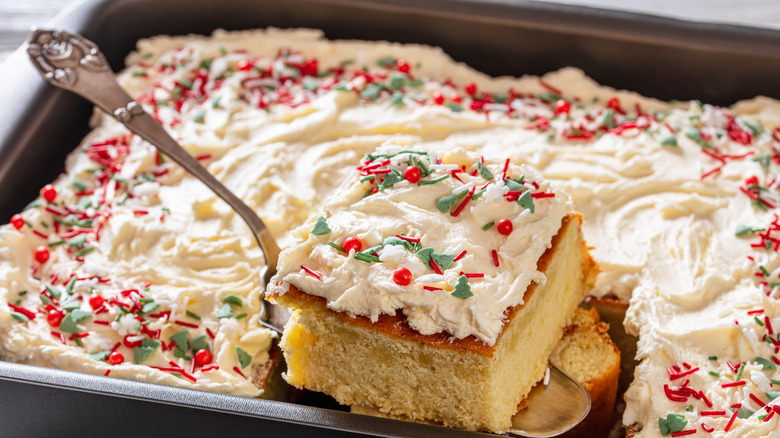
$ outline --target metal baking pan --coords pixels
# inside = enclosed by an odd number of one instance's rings
[[[423,43],[442,47],[451,56],[491,75],[541,74],[568,65],[579,67],[602,84],[633,90],[658,99],[693,99],[723,105],[761,94],[780,99],[780,32],[742,27],[689,22],[631,13],[517,0],[403,0],[390,3],[380,0],[227,0],[213,1],[171,0],[86,0],[45,26],[80,33],[99,44],[115,70],[120,70],[124,58],[139,38],[160,34],[208,34],[216,28],[241,29],[264,27],[309,27],[323,29],[328,37]],[[293,402],[243,398],[43,368],[0,362],[0,435],[18,437],[91,435],[99,431],[115,437],[154,436],[233,436],[238,434],[328,436],[376,435],[387,436],[479,436],[468,432],[350,414],[327,397],[307,394]],[[38,189],[62,172],[65,158],[87,132],[91,106],[75,96],[50,87],[39,78],[22,47],[0,67],[0,222],[5,222],[36,196]],[[625,351],[624,383],[630,379],[633,355]],[[612,317],[613,330],[619,330],[620,317]]]

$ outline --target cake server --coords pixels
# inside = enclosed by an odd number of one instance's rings
[[[162,152],[202,182],[227,203],[248,225],[261,249],[266,262],[261,273],[263,286],[267,285],[275,271],[280,250],[269,230],[255,212],[214,177],[192,156],[175,141],[158,121],[149,114],[119,85],[104,56],[96,44],[79,35],[57,30],[35,29],[30,38],[27,51],[33,63],[45,80],[56,86],[75,93],[91,102]],[[518,436],[537,437],[551,437],[566,432],[581,422],[590,410],[590,399],[588,393],[578,382],[555,367],[550,366],[549,382],[535,386],[528,398],[528,407],[517,414],[513,419],[513,427],[507,434]],[[280,334],[289,315],[283,307],[264,302],[259,316],[261,324]]]

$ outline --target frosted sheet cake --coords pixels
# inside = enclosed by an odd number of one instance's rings
[[[544,377],[548,358],[582,299],[595,270],[580,231],[581,217],[572,212],[572,199],[526,166],[491,160],[457,149],[444,153],[391,142],[370,153],[324,204],[323,216],[297,230],[300,241],[281,253],[276,276],[272,278],[266,295],[293,310],[281,343],[288,366],[285,379],[294,386],[325,392],[343,404],[376,407],[383,413],[473,430],[506,431],[523,398]]]
[[[507,157],[530,165],[573,197],[576,209],[584,216],[583,233],[601,270],[590,295],[613,296],[630,303],[625,329],[639,336],[639,365],[626,399],[625,424],[641,436],[709,431],[736,436],[771,435],[780,420],[774,409],[777,384],[778,320],[777,188],[779,106],[775,101],[761,97],[723,109],[698,102],[662,102],[597,85],[577,69],[565,69],[539,77],[490,78],[454,61],[437,49],[415,45],[325,40],[319,31],[218,32],[211,37],[155,38],[141,41],[120,78],[125,87],[219,178],[251,205],[267,222],[284,248],[292,244],[291,229],[316,218],[325,197],[359,164],[362,157],[393,137],[424,147],[444,151],[460,148],[488,157]],[[162,249],[163,238],[132,239],[141,229],[166,227],[194,216],[209,223],[206,232],[192,236],[202,249],[174,245],[176,253],[184,251],[198,275],[224,268],[195,269],[213,259],[205,241],[220,235],[238,259],[257,264],[242,224],[222,204],[171,165],[157,162],[153,150],[100,116],[96,128],[68,161],[68,175],[56,183],[55,203],[76,202],[91,190],[93,202],[115,194],[117,204],[124,194],[86,169],[107,167],[88,158],[90,148],[112,160],[128,152],[144,165],[124,166],[118,184],[129,187],[133,208],[151,213],[137,216],[131,211],[80,225],[78,215],[54,230],[63,205],[42,203],[20,214],[22,222],[2,227],[0,248],[0,330],[5,358],[42,364],[44,352],[62,348],[48,365],[105,373],[110,364],[86,355],[107,350],[84,339],[52,336],[40,296],[58,270],[54,287],[64,291],[75,268],[80,279],[106,274],[91,267],[110,258],[109,270],[134,260],[142,267],[175,262],[141,255],[152,248]],[[122,278],[122,284],[94,286],[100,294],[118,293],[128,307],[133,300],[120,294],[126,288],[152,293],[166,288],[179,313],[185,307],[173,275],[154,283],[150,274]],[[161,189],[178,184],[198,190],[193,202],[153,197],[155,185],[134,184],[170,165],[167,175],[153,177]],[[102,234],[114,228],[118,245],[96,245],[94,232],[70,245],[59,235],[77,228],[94,229],[103,220]],[[231,367],[240,365],[235,349],[227,348],[220,371],[239,382]],[[173,373],[143,367],[153,378],[191,385]],[[34,274],[36,247],[47,246],[51,257]],[[76,323],[79,333],[91,333],[94,315]],[[250,291],[248,270],[230,277]],[[86,297],[91,290],[77,280],[72,289]],[[258,342],[254,361],[263,362],[263,342]],[[31,325],[25,313],[6,304],[16,305],[37,316]],[[84,254],[84,265],[74,257],[88,246],[97,248]],[[212,305],[224,307],[223,297],[213,294]],[[178,226],[174,242],[188,239]],[[72,184],[77,172],[86,190]],[[108,326],[112,337],[121,340],[120,332]],[[132,362],[131,350],[123,350],[124,360]],[[224,290],[213,275],[213,290]],[[79,310],[91,312],[82,298]],[[24,341],[21,332],[30,333],[32,341]],[[220,331],[227,320],[218,319]]]

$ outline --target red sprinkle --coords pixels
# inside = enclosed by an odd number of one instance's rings
[[[468,278],[482,278],[484,277],[484,273],[465,273],[461,271],[460,274],[460,275],[464,275]]]
[[[539,84],[546,89],[555,94],[560,96],[563,94],[561,90],[547,83],[543,80],[540,77],[539,82]]]
[[[31,320],[35,319],[36,316],[34,312],[32,312],[25,308],[20,306],[15,305],[11,303],[7,303],[9,304],[7,305],[15,311],[22,314]]]
[[[396,237],[400,238],[400,239],[414,243],[417,243],[421,241],[421,239],[419,238],[414,238],[398,234],[396,234]]]
[[[237,366],[234,366],[233,368],[233,372],[234,371],[241,376],[246,379],[247,378]]]
[[[722,388],[727,388],[745,385],[746,383],[746,381],[742,380],[733,382],[726,383],[721,385]]]
[[[178,320],[174,321],[174,325],[175,324],[191,328],[198,328],[199,326],[195,324],[190,323]]]
[[[392,278],[395,283],[401,286],[408,286],[412,281],[412,274],[408,268],[402,267],[394,271]]]
[[[539,198],[548,198],[555,197],[555,193],[551,193],[537,192],[538,193],[533,193],[532,192],[531,197],[536,199]]]
[[[15,214],[11,219],[10,223],[18,230],[20,230],[25,224],[24,220],[21,215],[17,214]]]
[[[687,376],[699,370],[700,369],[699,367],[695,367],[686,371],[674,374],[675,375],[670,376],[670,380],[673,381],[679,379],[679,378]]]
[[[47,262],[50,258],[50,252],[48,248],[44,246],[40,246],[34,251],[34,256],[37,261],[42,264]]]
[[[441,275],[443,274],[439,266],[432,260],[429,261],[429,265],[437,274]]]
[[[701,426],[704,431],[710,433],[714,431],[714,428],[708,426],[704,423],[703,422]]]
[[[750,315],[760,314],[764,312],[764,309],[756,309],[754,310],[748,311],[747,314]]]
[[[109,321],[101,320],[94,320],[92,321],[96,324],[110,326],[110,322]]]
[[[214,334],[210,329],[211,328],[206,328],[206,331],[210,338],[215,339],[215,335]]]
[[[676,437],[694,434],[694,433],[698,432],[694,429],[690,429],[688,430],[676,432],[671,434],[672,437]]]
[[[510,160],[511,159],[507,158],[504,165],[503,169],[502,178],[501,178],[502,180],[506,179],[509,165],[510,164]]]
[[[726,415],[726,411],[724,410],[703,410],[699,413],[703,416],[719,416]]]
[[[725,432],[728,432],[733,424],[739,413],[739,411],[737,410],[735,410],[732,415],[729,421],[724,429]]]
[[[465,198],[452,214],[453,217],[456,217],[460,214],[467,204],[471,199],[474,194],[475,190],[476,187],[472,187],[469,192],[467,196]]]
[[[57,195],[57,190],[51,184],[47,184],[42,188],[40,193],[43,198],[48,202],[52,202],[56,199]]]
[[[316,278],[319,280],[323,279],[322,278],[322,276],[318,273],[314,271],[308,267],[304,265],[301,265],[301,269],[302,269],[307,273]]]
[[[206,367],[201,368],[200,372],[206,372],[219,369],[219,366],[215,364],[216,365],[210,365]]]
[[[462,250],[454,259],[453,261],[458,261],[464,257],[467,253],[467,251],[466,250]]]
[[[467,82],[464,87],[465,92],[470,95],[474,95],[477,91],[477,87],[475,83],[473,82]]]
[[[443,290],[442,289],[442,288],[431,286],[423,286],[423,289],[429,291]]]
[[[497,252],[494,248],[494,250],[492,250],[492,256],[494,264],[497,267],[499,267],[499,261]]]

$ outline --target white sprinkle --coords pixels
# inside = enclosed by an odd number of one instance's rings
[[[449,171],[458,169],[460,167],[456,164],[431,164],[428,168],[435,170],[440,170]]]
[[[531,212],[530,209],[526,208],[519,214],[513,219],[510,221],[515,225],[519,224],[522,219],[532,213]]]
[[[550,376],[550,367],[546,368],[544,376],[543,384],[546,386],[549,384]]]
[[[394,188],[400,188],[409,186],[412,184],[407,180],[403,180],[393,185]]]
[[[474,187],[475,183],[473,182],[469,182],[451,191],[452,194],[459,194],[465,191],[467,191]]]
[[[415,283],[435,283],[442,282],[446,279],[443,275],[435,274],[428,274],[419,277],[415,279]]]
[[[723,310],[718,316],[722,318],[732,313],[733,311],[733,309],[732,308],[728,308]]]
[[[506,104],[494,103],[488,103],[490,104],[485,104],[483,105],[483,109],[487,111],[500,111],[504,112],[508,111],[508,107]]]

